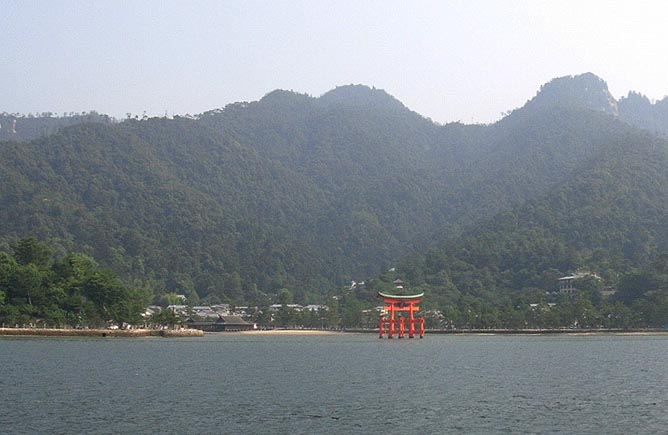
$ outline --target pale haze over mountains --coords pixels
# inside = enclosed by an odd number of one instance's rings
[[[163,1],[158,9],[151,2],[92,2],[77,0],[36,3],[11,0],[3,2],[0,26],[3,30],[3,57],[0,65],[2,110],[23,113],[99,111],[121,119],[128,113],[153,116],[194,114],[238,101],[256,101],[271,89],[285,89],[320,96],[336,85],[360,83],[384,89],[412,109],[439,122],[489,123],[498,120],[502,112],[521,106],[549,78],[590,71],[606,79],[615,99],[635,90],[657,100],[666,95],[665,79],[668,75],[666,5],[660,1],[568,1],[516,0],[506,1],[466,0],[402,2],[398,0],[317,2],[282,0],[270,2],[201,0],[189,2]]]

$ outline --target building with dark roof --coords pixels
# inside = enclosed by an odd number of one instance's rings
[[[255,324],[247,322],[239,316],[218,316],[217,320],[197,321],[190,318],[186,320],[187,327],[194,329],[199,329],[206,332],[242,331],[252,330],[255,329]]]

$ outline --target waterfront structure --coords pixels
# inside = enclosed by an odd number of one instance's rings
[[[247,322],[239,316],[220,316],[214,321],[196,321],[192,319],[188,319],[186,323],[189,328],[198,329],[208,332],[239,331],[245,331],[255,329],[255,324]]]
[[[424,335],[424,317],[415,318],[415,313],[419,312],[419,303],[424,293],[413,295],[392,295],[379,292],[378,297],[382,298],[384,303],[383,312],[388,314],[386,318],[382,312],[379,318],[379,338],[382,338],[387,331],[387,337],[391,339],[396,333],[399,338],[404,338],[407,327],[408,338],[414,338],[416,331],[422,339]],[[407,320],[401,313],[408,313]]]

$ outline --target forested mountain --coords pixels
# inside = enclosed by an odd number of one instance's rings
[[[5,250],[20,237],[35,236],[63,253],[75,250],[91,255],[126,279],[158,293],[184,293],[193,301],[205,297],[236,302],[263,300],[287,287],[299,302],[313,300],[353,279],[372,278],[404,258],[401,270],[413,286],[428,285],[442,303],[465,294],[488,300],[547,286],[556,275],[582,267],[593,267],[609,278],[642,267],[668,248],[664,226],[667,152],[661,102],[653,104],[634,94],[618,102],[610,96],[605,82],[592,74],[557,79],[545,85],[532,100],[493,125],[436,124],[412,111],[383,91],[357,85],[339,87],[318,98],[281,90],[273,91],[257,102],[237,103],[190,118],[131,119],[120,122],[86,122],[56,129],[26,142],[0,142],[0,221],[0,244]]]
[[[668,213],[668,141],[617,124],[610,137],[591,158],[582,160],[569,174],[569,179],[549,189],[543,194],[500,213],[451,239],[439,249],[432,249],[426,255],[415,257],[402,265],[413,285],[428,283],[435,279],[451,278],[458,290],[491,298],[514,293],[527,288],[554,290],[556,283],[555,275],[546,284],[545,273],[552,272],[563,274],[581,268],[596,271],[612,284],[616,284],[619,275],[649,264],[668,250],[668,224],[664,218]]]

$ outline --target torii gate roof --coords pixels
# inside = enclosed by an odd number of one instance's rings
[[[391,299],[402,300],[409,300],[418,299],[424,296],[424,292],[418,294],[412,295],[392,295],[380,292],[378,292],[378,296],[385,298]]]

